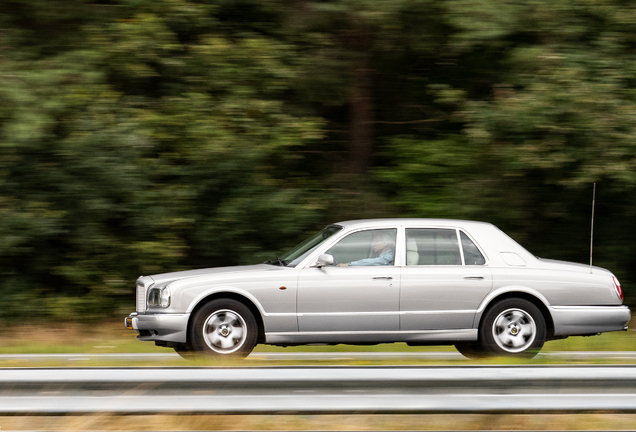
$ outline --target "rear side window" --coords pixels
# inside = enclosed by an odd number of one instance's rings
[[[406,229],[407,265],[462,265],[460,250],[456,231],[452,229]]]
[[[485,259],[484,257],[476,246],[464,232],[460,232],[461,243],[464,256],[465,264],[468,265],[485,265]]]

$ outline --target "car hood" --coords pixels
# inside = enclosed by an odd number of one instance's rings
[[[224,267],[210,268],[175,272],[159,274],[150,276],[155,284],[161,284],[177,280],[196,277],[230,273],[241,272],[243,273],[270,270],[275,270],[280,269],[280,267],[264,264],[257,264],[255,265],[236,266]]]

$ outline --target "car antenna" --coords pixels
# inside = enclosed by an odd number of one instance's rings
[[[595,196],[596,188],[596,183],[594,183],[593,186],[592,212],[591,221],[591,226],[590,247],[590,274],[594,273],[593,272],[592,261],[593,243],[594,223]]]

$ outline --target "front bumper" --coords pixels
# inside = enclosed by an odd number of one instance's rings
[[[125,318],[125,325],[127,329],[137,330],[138,334],[137,338],[142,341],[158,341],[180,343],[187,343],[187,330],[190,314],[139,314],[135,312]]]
[[[554,322],[555,332],[555,336],[591,335],[606,332],[626,330],[631,316],[630,309],[626,306],[553,306],[549,308]]]

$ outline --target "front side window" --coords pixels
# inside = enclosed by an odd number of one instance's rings
[[[453,229],[406,229],[406,233],[407,265],[462,265],[461,255],[457,238],[457,232]]]
[[[381,230],[369,230],[353,233],[347,236],[339,242],[328,251],[334,258],[336,264],[340,265],[357,266],[379,266],[394,265],[395,242],[397,229],[383,229]]]

